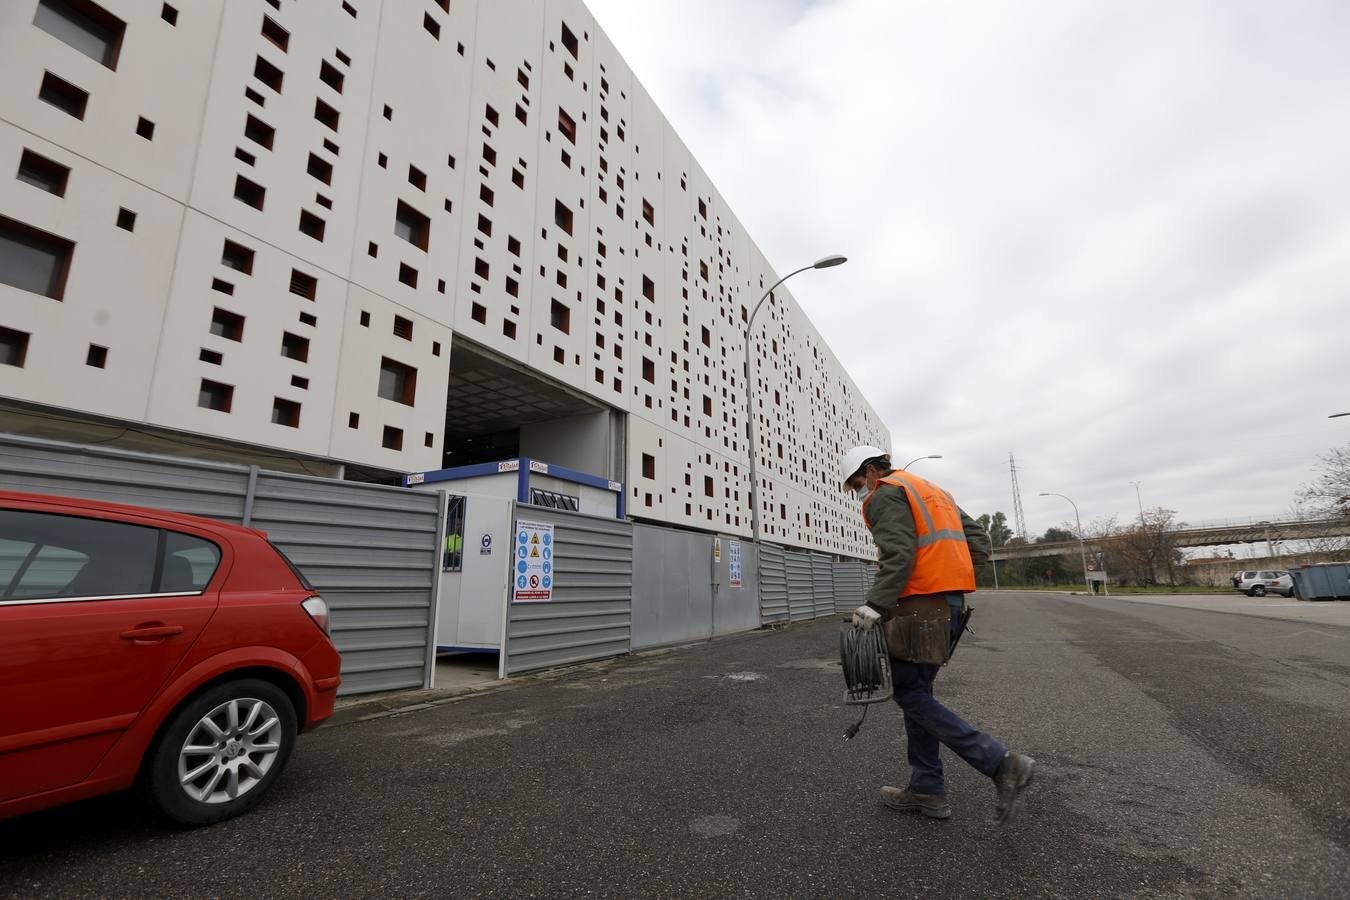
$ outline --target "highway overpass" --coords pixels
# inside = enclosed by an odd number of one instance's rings
[[[1290,519],[1182,528],[1172,532],[1177,547],[1198,547],[1245,543],[1255,543],[1344,536],[1350,536],[1350,517],[1325,519]],[[997,561],[1052,556],[1076,556],[1079,552],[1079,542],[1074,541],[1006,545],[997,549],[992,557]],[[1104,549],[1125,535],[1117,535],[1103,538],[1088,538],[1086,544]]]

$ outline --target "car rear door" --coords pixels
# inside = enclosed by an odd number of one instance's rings
[[[152,699],[206,625],[217,606],[221,547],[204,536],[165,531],[153,521],[78,515],[76,508],[12,508],[0,509],[0,801],[47,791],[80,782]]]

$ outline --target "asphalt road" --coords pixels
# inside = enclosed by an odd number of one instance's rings
[[[899,711],[879,707],[854,742],[841,737],[854,712],[842,709],[835,621],[733,638],[657,656],[636,657],[430,708],[325,729],[303,739],[289,770],[263,806],[244,818],[197,831],[169,830],[127,797],[108,798],[0,824],[0,896],[418,897],[435,895],[552,896],[1350,897],[1350,628],[1140,602],[1004,592],[977,594],[973,633],[937,682],[937,694],[966,717],[1040,762],[1019,820],[1001,829],[992,823],[993,792],[989,781],[948,756],[952,819],[940,822],[884,809],[875,802],[878,786],[906,780]]]

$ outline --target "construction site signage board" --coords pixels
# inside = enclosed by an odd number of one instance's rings
[[[732,539],[728,543],[729,573],[729,587],[738,589],[742,587],[741,541]]]
[[[515,531],[515,558],[513,564],[513,603],[551,601],[554,578],[554,526],[550,523],[541,523],[517,519]]]

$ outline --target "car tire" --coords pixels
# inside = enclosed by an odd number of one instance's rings
[[[150,753],[143,783],[149,800],[166,818],[185,826],[200,826],[222,821],[250,809],[259,802],[284,769],[295,744],[298,725],[293,703],[282,689],[261,679],[242,679],[213,686],[176,710]]]
[[[1260,585],[1256,585],[1251,588],[1249,592],[1249,596],[1254,596],[1258,597],[1266,595],[1266,590],[1264,586]]]

